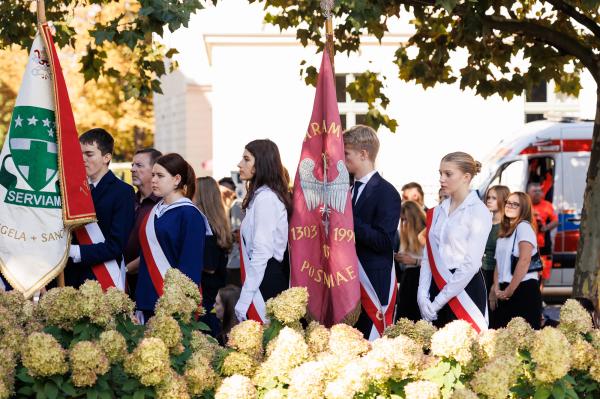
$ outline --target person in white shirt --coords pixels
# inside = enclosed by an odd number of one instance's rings
[[[532,261],[535,263],[538,252],[536,233],[532,225],[533,221],[532,205],[530,197],[522,192],[515,192],[510,195],[505,205],[505,215],[501,224],[495,254],[497,265],[494,275],[494,283],[492,289],[498,301],[493,316],[493,328],[505,327],[513,317],[522,317],[535,329],[541,328],[542,302],[538,281],[538,271],[529,271]]]
[[[288,187],[289,182],[285,175],[278,148],[271,140],[255,140],[246,145],[242,159],[238,165],[240,178],[247,183],[247,193],[242,206],[246,213],[240,228],[240,262],[242,278],[242,290],[235,308],[236,317],[241,321],[250,319],[263,323],[268,322],[265,303],[269,299],[277,295],[289,287],[289,263],[286,252],[288,240],[288,216],[291,212],[292,202]]]
[[[424,250],[417,298],[422,317],[440,327],[456,319],[467,320],[478,332],[488,328],[487,296],[484,279],[480,270],[486,242],[492,226],[492,215],[478,196],[476,192],[469,189],[472,178],[480,171],[481,165],[468,154],[461,152],[453,152],[442,158],[440,166],[440,182],[442,190],[449,196],[439,206],[428,212],[427,229],[427,244]]]

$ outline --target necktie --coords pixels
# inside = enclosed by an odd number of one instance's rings
[[[357,204],[356,203],[359,191],[359,188],[365,183],[363,183],[359,181],[355,181],[354,186],[354,190],[352,200],[353,205]]]
[[[94,190],[95,189],[95,185],[91,183],[89,184],[90,190],[90,192]]]

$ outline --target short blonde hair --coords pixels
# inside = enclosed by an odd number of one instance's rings
[[[375,162],[380,146],[376,131],[371,127],[363,125],[355,125],[344,132],[343,136],[344,142],[344,146],[353,148],[359,151],[364,150],[368,153],[369,159],[373,162]]]
[[[472,179],[476,175],[481,171],[481,163],[477,161],[470,155],[464,152],[454,152],[446,155],[442,158],[442,162],[451,162],[457,165],[459,170],[466,174],[470,174]]]

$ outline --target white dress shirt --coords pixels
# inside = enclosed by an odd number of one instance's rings
[[[69,248],[69,255],[72,259],[73,263],[80,263],[81,261],[81,255],[80,246],[75,244],[71,244]],[[104,175],[97,180],[95,182],[88,178],[88,184],[90,185],[90,189],[93,185],[94,188],[97,187],[100,181]]]
[[[374,170],[364,176],[360,179],[355,180],[355,182],[357,181],[362,183],[358,189],[358,193],[356,196],[355,204],[358,200],[361,194],[369,181],[372,177],[378,171]],[[354,185],[353,190],[357,190],[356,189],[356,185]],[[353,197],[354,195],[354,191],[352,193]]]
[[[510,283],[512,279],[513,275],[511,271],[511,253],[518,258],[520,253],[519,248],[519,242],[527,242],[533,245],[532,257],[537,253],[537,240],[536,235],[532,227],[529,223],[522,221],[517,227],[510,237],[498,238],[495,255],[497,263],[498,279],[499,283]],[[538,273],[536,272],[526,273],[521,282],[531,279],[538,279]]]
[[[459,294],[468,284],[481,267],[486,244],[492,225],[492,214],[482,202],[475,191],[472,191],[458,207],[449,215],[449,210],[451,203],[450,197],[443,201],[435,215],[433,220],[429,237],[432,247],[437,247],[441,258],[447,268],[455,271],[450,280],[435,298],[429,298],[429,290],[432,280],[432,276],[426,248],[424,249],[419,281],[418,296],[419,304],[426,299],[432,301],[433,309],[436,313],[451,299]]]
[[[284,204],[268,186],[262,186],[255,191],[254,197],[247,208],[246,213],[240,228],[241,238],[244,242],[246,252],[249,259],[249,264],[244,264],[246,277],[241,292],[240,297],[236,305],[236,314],[245,314],[251,303],[254,295],[262,282],[268,261],[272,258],[282,262],[288,241],[288,215]]]

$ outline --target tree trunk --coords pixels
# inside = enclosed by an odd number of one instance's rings
[[[579,242],[573,287],[573,296],[585,297],[592,300],[597,310],[600,302],[599,292],[600,272],[600,85],[597,87],[597,105],[593,131],[592,148],[583,205]]]

